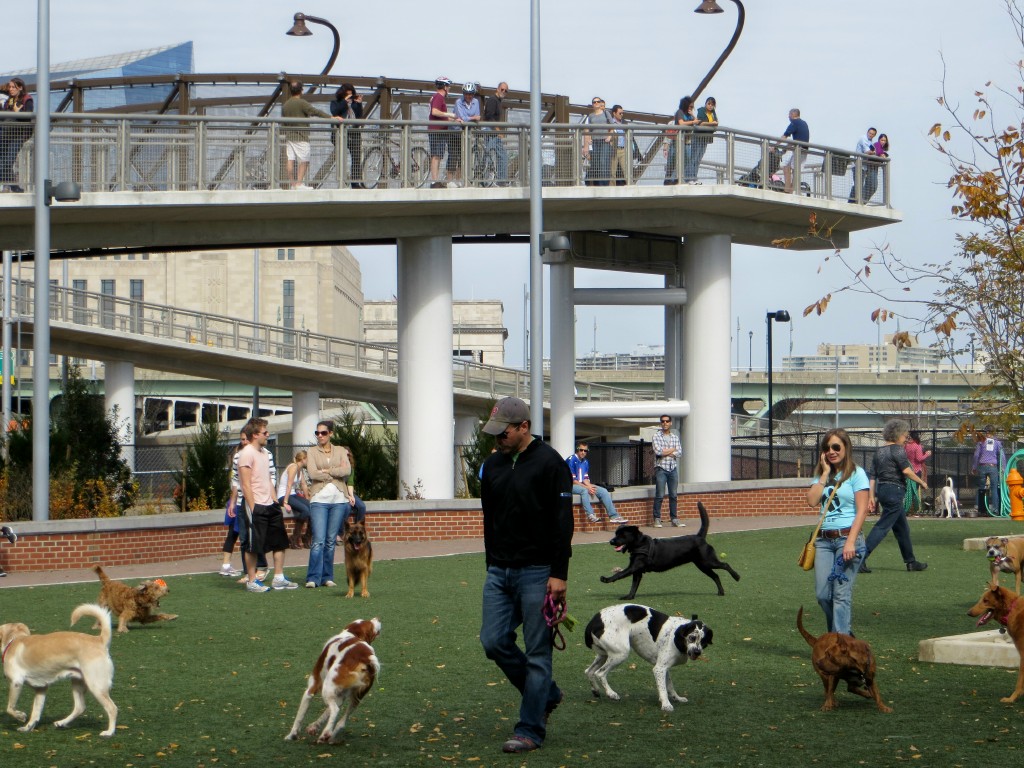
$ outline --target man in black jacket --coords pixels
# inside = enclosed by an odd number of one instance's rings
[[[564,695],[553,680],[551,634],[542,614],[547,595],[557,602],[565,599],[573,529],[571,472],[557,451],[530,433],[529,409],[521,399],[509,397],[497,402],[483,431],[496,437],[497,449],[484,464],[481,492],[487,573],[483,593],[483,612],[480,636],[487,657],[493,660],[522,695],[519,721],[514,728],[514,736],[502,745],[503,752],[525,753],[540,747],[545,737],[547,716],[558,706]],[[525,653],[516,643],[516,629],[522,624]]]

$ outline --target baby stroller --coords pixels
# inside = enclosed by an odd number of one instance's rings
[[[761,173],[763,167],[767,166],[768,178],[768,184],[766,188],[773,189],[782,189],[782,182],[776,182],[771,179],[778,171],[781,165],[782,149],[777,146],[768,146],[766,159],[762,154],[761,160],[747,173],[738,178],[736,184],[743,186],[757,188],[763,187]]]
[[[782,159],[785,153],[785,149],[778,145],[768,146],[767,153],[767,159],[763,156],[756,166],[737,180],[738,185],[756,188],[762,188],[773,191],[785,192],[785,185],[780,170]],[[809,185],[805,182],[800,182],[800,193],[809,196],[811,191]],[[768,178],[766,183],[762,183],[761,170],[767,164]]]

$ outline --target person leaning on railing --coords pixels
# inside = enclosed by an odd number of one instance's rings
[[[24,191],[22,187],[17,185],[18,178],[14,167],[20,149],[33,134],[33,122],[29,115],[34,109],[34,102],[21,78],[14,77],[3,87],[8,97],[0,109],[6,113],[25,113],[21,118],[0,120],[0,184],[9,187],[9,191],[16,192]]]

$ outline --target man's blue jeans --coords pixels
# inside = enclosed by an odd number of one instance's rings
[[[980,478],[988,478],[989,482],[989,494],[988,498],[989,508],[989,514],[996,516],[1000,515],[1000,474],[998,465],[981,464],[978,468]]]
[[[847,634],[851,633],[853,587],[862,557],[857,556],[844,564],[843,574],[846,578],[845,582],[835,579],[830,581],[837,555],[841,553],[847,540],[846,536],[835,539],[816,538],[815,543],[815,587],[817,600],[825,614],[827,622],[827,631]],[[865,546],[863,536],[859,536],[856,545],[858,550]]]
[[[669,471],[657,466],[655,468],[655,495],[653,507],[653,516],[656,521],[661,519],[662,498],[668,493],[670,520],[676,520],[677,514],[678,464],[673,470]]]
[[[307,569],[306,581],[322,586],[328,581],[334,581],[334,564],[336,537],[343,526],[351,508],[347,503],[328,503],[312,502],[310,512],[312,538]]]
[[[904,563],[912,563],[915,559],[910,534],[910,528],[906,516],[903,503],[905,489],[903,485],[884,482],[877,485],[876,494],[881,509],[879,521],[874,525],[867,538],[867,555],[870,555],[891,529],[897,541]]]
[[[499,136],[492,133],[485,138],[485,150],[495,152],[495,173],[497,182],[505,182],[508,178],[508,154],[503,141]]]
[[[584,486],[574,483],[572,489],[572,493],[580,496],[581,504],[587,517],[594,518],[593,502],[589,490]],[[597,500],[604,506],[608,516],[610,519],[618,516],[613,501],[609,492],[601,486],[594,486]]]
[[[552,655],[551,634],[542,614],[550,571],[548,566],[532,566],[520,568],[501,568],[488,566],[483,592],[482,625],[479,637],[487,658],[492,659],[522,695],[519,718],[514,730],[517,736],[526,736],[541,745],[546,735],[545,712],[557,704],[562,694],[552,678]],[[516,643],[516,629],[522,625],[525,652]]]

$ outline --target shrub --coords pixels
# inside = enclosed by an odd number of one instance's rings
[[[216,421],[206,421],[186,448],[184,460],[185,471],[175,473],[176,487],[174,494],[180,508],[181,494],[183,490],[186,496],[186,508],[190,510],[218,508],[223,507],[230,493],[230,478],[225,463],[226,447],[221,441],[221,436]]]
[[[365,500],[390,500],[398,498],[398,453],[397,434],[385,424],[380,435],[374,434],[365,429],[365,417],[346,411],[335,422],[334,433],[331,438],[333,444],[349,446],[355,458],[354,484],[360,497]]]

